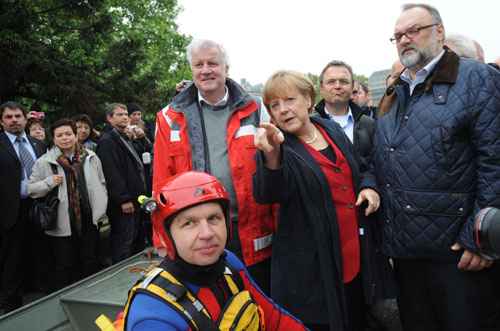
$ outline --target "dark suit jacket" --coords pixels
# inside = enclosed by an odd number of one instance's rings
[[[120,139],[120,134],[115,130],[107,130],[101,137],[98,143],[96,153],[101,160],[106,181],[109,197],[108,208],[119,208],[121,204],[128,202],[133,202],[137,203],[137,197],[146,193],[146,186],[144,176],[144,168],[140,159],[140,155],[136,154],[137,158],[131,153],[132,145],[128,147],[125,145],[124,141]]]
[[[20,201],[20,185],[22,177],[22,170],[21,163],[17,155],[15,150],[5,132],[0,132],[0,211],[2,215],[0,218],[0,231],[8,229],[12,227],[16,223],[18,216]],[[28,139],[34,150],[37,158],[44,154],[46,149],[44,143],[28,136]]]

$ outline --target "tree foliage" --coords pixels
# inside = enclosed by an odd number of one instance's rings
[[[368,77],[365,76],[361,74],[361,75],[354,74],[353,77],[355,81],[358,81],[363,83],[367,85],[368,85]]]
[[[240,85],[248,92],[252,94],[261,95],[262,91],[263,91],[264,85],[261,83],[255,84],[257,85],[252,85],[246,78],[242,78],[241,80],[240,78]]]
[[[96,118],[105,102],[137,102],[150,112],[158,110],[173,95],[175,83],[191,75],[183,52],[190,39],[179,33],[175,22],[179,9],[176,0],[0,0],[0,101],[13,100],[37,101],[60,116],[78,113],[87,113]]]

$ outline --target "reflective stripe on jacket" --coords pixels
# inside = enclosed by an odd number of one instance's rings
[[[275,225],[276,214],[273,209],[272,205],[260,205],[255,202],[252,192],[252,176],[256,169],[255,156],[254,135],[257,127],[244,119],[255,116],[259,109],[257,102],[241,90],[235,82],[227,81],[230,93],[230,107],[234,107],[226,128],[229,164],[238,206],[238,233],[241,244],[243,259],[247,266],[260,262],[270,257],[272,237]],[[193,156],[190,136],[193,124],[187,119],[189,111],[196,111],[197,91],[193,84],[192,91],[182,91],[189,96],[184,98],[182,102],[175,102],[159,112],[157,116],[154,152],[153,185],[153,191],[160,189],[167,179],[175,174],[193,169]],[[235,103],[233,93],[242,97]],[[158,240],[154,234],[153,240]]]

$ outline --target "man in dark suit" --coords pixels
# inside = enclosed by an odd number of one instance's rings
[[[2,215],[0,222],[0,267],[3,298],[2,307],[5,313],[22,306],[22,285],[23,277],[22,266],[25,262],[23,253],[27,245],[30,245],[27,234],[27,224],[28,212],[31,206],[31,201],[27,194],[27,183],[35,160],[45,152],[43,143],[29,136],[24,132],[27,121],[26,112],[21,105],[10,101],[0,105],[0,123],[4,131],[0,133],[0,208]]]
[[[129,118],[126,105],[115,103],[108,106],[107,120],[112,128],[104,133],[98,143],[96,152],[101,160],[106,181],[109,196],[108,211],[111,227],[111,248],[112,262],[116,263],[143,249],[145,240],[141,220],[141,212],[137,200],[138,196],[146,193],[145,172],[141,157],[136,151],[125,133],[129,122]]]

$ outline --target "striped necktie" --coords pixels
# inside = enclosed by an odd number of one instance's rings
[[[18,143],[19,153],[20,160],[24,171],[22,176],[26,175],[26,179],[29,179],[35,161],[32,156],[28,150],[24,145],[28,141],[23,137],[16,137],[16,142]]]

